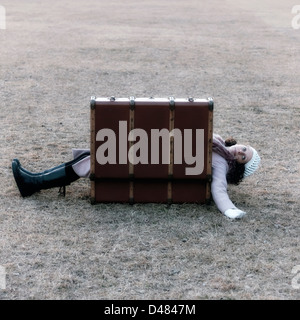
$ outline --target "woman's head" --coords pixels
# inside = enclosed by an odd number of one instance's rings
[[[234,156],[235,160],[239,163],[246,164],[251,158],[252,160],[253,153],[253,149],[249,146],[248,146],[237,144],[230,146],[228,149],[230,153]]]
[[[236,161],[240,164],[244,164],[245,168],[244,177],[246,177],[250,175],[255,172],[255,171],[258,167],[261,159],[260,158],[256,150],[250,146],[236,144],[229,147],[228,148],[229,152],[233,155]]]
[[[229,166],[229,170],[227,174],[227,182],[234,184],[238,184],[246,177],[252,174],[258,167],[260,160],[257,151],[253,148],[249,146],[242,145],[238,145],[235,139],[229,138],[224,141],[219,135],[214,134],[213,145],[213,151],[225,158]]]

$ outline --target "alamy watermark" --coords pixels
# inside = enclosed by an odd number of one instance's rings
[[[292,279],[291,284],[293,289],[300,289],[300,265],[295,265],[297,266],[294,266],[292,270],[292,274],[296,274],[295,275]]]
[[[194,138],[192,129],[184,129],[183,132],[177,127],[170,131],[166,128],[162,129],[151,129],[150,137],[144,129],[138,128],[133,129],[128,133],[127,129],[128,127],[127,121],[119,121],[119,132],[116,134],[112,129],[106,128],[99,130],[96,135],[96,141],[104,142],[96,149],[96,160],[100,165],[109,164],[127,164],[129,162],[134,165],[141,164],[149,164],[149,159],[151,164],[170,164],[172,160],[174,164],[182,164],[183,162],[189,166],[194,165],[194,167],[189,167],[185,168],[186,175],[200,175],[204,169],[204,129],[196,129]],[[173,156],[171,160],[171,140],[173,147]],[[119,143],[118,154],[118,160],[117,157],[117,142]],[[127,146],[129,141],[131,144],[129,150]],[[193,142],[194,140],[195,150],[193,150]],[[162,146],[160,149],[160,141]],[[149,156],[149,150],[151,155]]]
[[[6,11],[5,7],[0,5],[0,31],[2,28],[2,30],[6,29]]]
[[[291,22],[292,28],[296,30],[300,29],[300,5],[294,5],[292,8],[292,9],[291,13],[295,15],[292,20]],[[4,6],[0,5],[0,31],[2,28],[2,30],[6,29],[6,10]]]
[[[292,20],[291,25],[292,23],[292,28],[296,30],[299,29],[300,29],[300,5],[296,5],[294,6],[293,7],[291,13],[295,15],[295,16]]]
[[[5,267],[4,267],[0,265],[0,290],[5,290],[6,288],[6,272]]]

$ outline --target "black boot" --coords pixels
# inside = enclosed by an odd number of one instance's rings
[[[77,158],[67,163],[62,164],[58,166],[40,173],[32,173],[22,168],[20,163],[18,159],[14,159],[12,162],[12,169],[16,183],[22,196],[25,197],[29,196],[43,189],[47,189],[55,187],[64,187],[64,193],[65,191],[65,186],[70,184],[80,178],[73,170],[72,165],[86,157],[89,154],[83,154]]]
[[[43,173],[51,172],[52,171],[57,168],[65,166],[72,165],[78,162],[86,157],[90,155],[90,152],[84,152],[74,159],[66,163],[64,163],[56,167],[43,171]],[[29,174],[34,175],[39,175],[42,173],[33,173],[29,171],[22,167],[20,161],[17,159],[13,159],[14,162],[16,162],[20,169],[22,171]]]

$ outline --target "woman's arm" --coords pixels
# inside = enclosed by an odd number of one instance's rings
[[[228,184],[227,185],[226,175],[228,170],[228,166],[226,160],[217,154],[213,153],[213,158],[212,177],[211,190],[213,199],[216,205],[220,211],[224,214],[227,209],[236,208],[230,199],[227,192],[227,188]]]
[[[241,218],[245,213],[237,208],[230,199],[228,195],[227,188],[228,184],[227,183],[226,176],[228,169],[228,165],[225,159],[219,155],[213,152],[212,171],[212,177],[211,190],[213,199],[216,205],[221,212],[227,216],[231,218]]]

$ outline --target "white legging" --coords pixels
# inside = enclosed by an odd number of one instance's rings
[[[72,166],[73,169],[78,176],[84,178],[88,178],[90,174],[90,156],[87,156],[73,165]],[[82,154],[91,150],[88,149],[72,149],[72,153],[74,158],[76,158]]]

